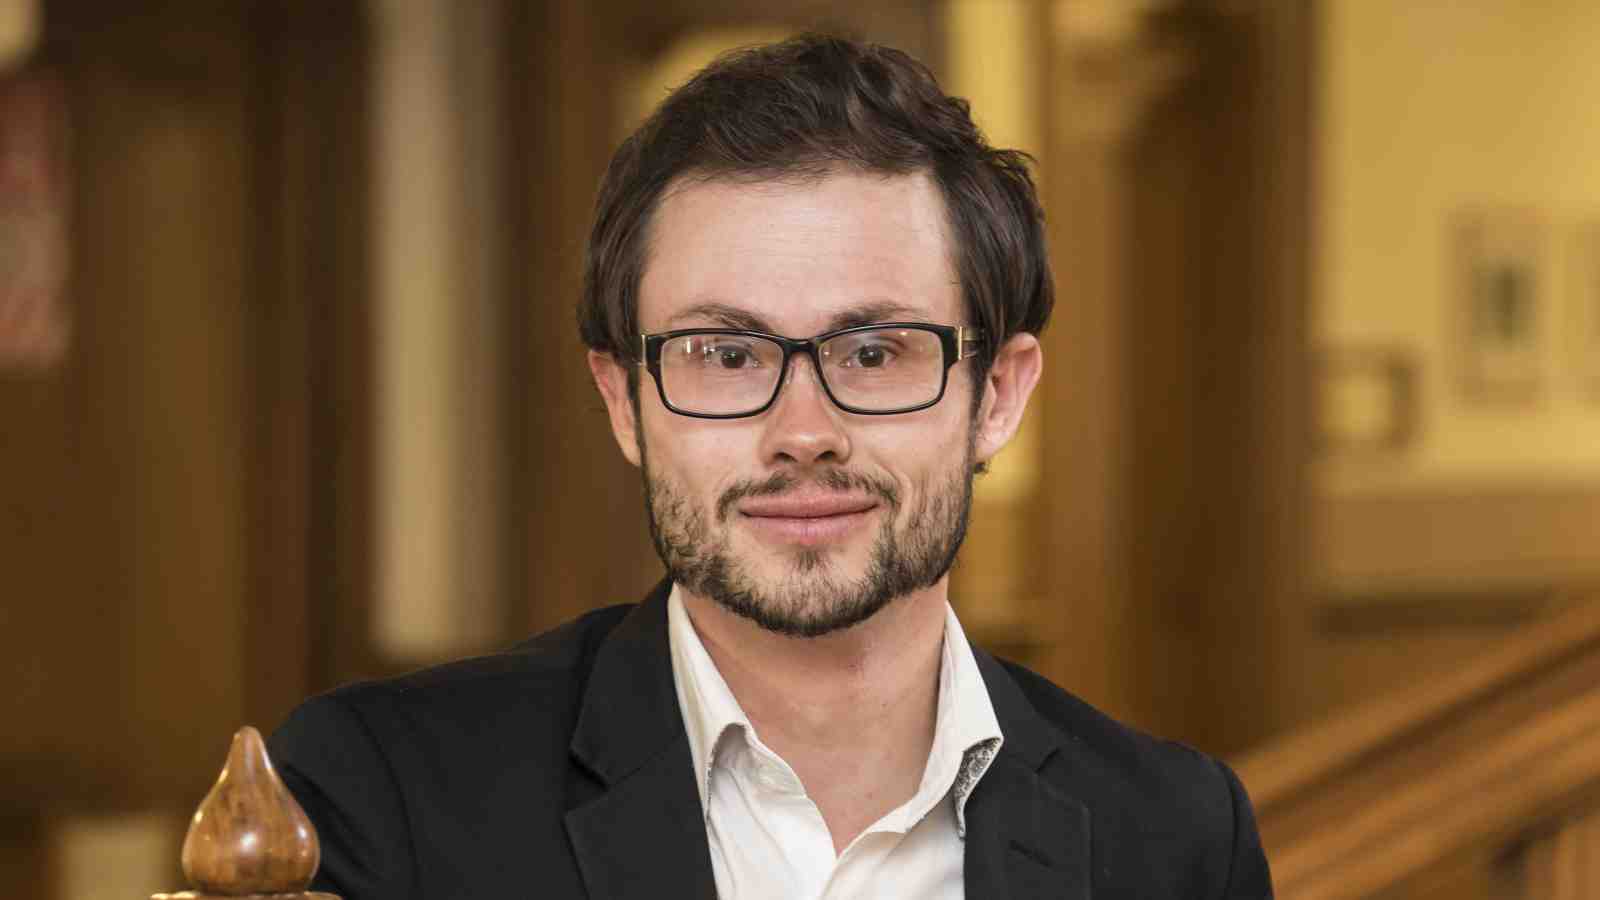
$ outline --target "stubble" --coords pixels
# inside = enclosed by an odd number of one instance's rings
[[[796,637],[817,637],[847,629],[870,618],[898,598],[936,584],[951,569],[966,532],[971,509],[975,434],[969,434],[964,457],[956,467],[932,474],[917,486],[918,501],[905,517],[899,488],[888,480],[837,468],[822,469],[808,479],[782,471],[762,480],[742,480],[722,492],[710,514],[693,503],[678,485],[651,469],[640,434],[641,464],[651,536],[659,557],[675,582],[771,632]],[[832,491],[865,493],[878,498],[883,514],[866,566],[857,576],[843,571],[837,557],[825,549],[805,548],[786,553],[773,551],[781,566],[780,574],[762,574],[739,557],[730,546],[731,519],[739,515],[735,505],[745,498],[781,495],[809,482]]]

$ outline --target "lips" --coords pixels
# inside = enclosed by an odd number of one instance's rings
[[[789,495],[774,497],[750,498],[740,503],[737,508],[742,514],[755,518],[810,519],[849,515],[864,512],[876,506],[877,502],[874,498],[833,494],[820,495]]]
[[[748,498],[737,506],[743,518],[762,539],[781,545],[823,547],[844,540],[869,521],[869,515],[878,505],[877,500],[867,497],[836,494],[793,494],[776,497]]]

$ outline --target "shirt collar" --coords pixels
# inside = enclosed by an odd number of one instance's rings
[[[724,732],[735,726],[750,730],[750,723],[704,646],[687,614],[678,585],[674,582],[668,600],[668,627],[673,676],[688,738],[702,809],[708,810],[709,781],[716,747]]]
[[[938,779],[941,789],[947,784],[953,800],[959,833],[965,837],[964,807],[968,797],[1005,741],[988,691],[965,633],[952,608],[947,604],[943,663],[941,667],[939,708],[934,745],[923,780]],[[954,761],[954,772],[934,765],[937,759]]]
[[[960,834],[965,834],[964,804],[1003,743],[1003,736],[988,691],[960,622],[947,603],[934,741],[917,796],[951,794]],[[709,784],[719,742],[730,727],[752,732],[751,724],[707,652],[686,612],[678,586],[673,584],[668,601],[669,642],[676,691],[685,726],[703,812],[708,810]]]

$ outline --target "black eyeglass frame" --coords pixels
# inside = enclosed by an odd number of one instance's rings
[[[782,389],[791,359],[798,352],[809,357],[824,392],[835,406],[849,413],[860,415],[896,415],[914,412],[934,406],[942,399],[948,384],[948,372],[955,363],[978,354],[976,349],[966,350],[965,345],[981,340],[983,331],[970,327],[911,322],[888,322],[859,325],[824,333],[805,339],[796,339],[753,330],[725,328],[692,328],[640,335],[641,358],[639,364],[649,371],[657,387],[661,401],[668,410],[683,416],[707,419],[734,419],[759,415],[772,407]],[[871,410],[855,407],[843,402],[835,395],[824,374],[819,352],[821,343],[849,334],[890,328],[928,331],[939,337],[943,356],[939,390],[930,400],[910,406],[888,410]],[[668,340],[688,335],[730,335],[766,339],[781,346],[783,357],[772,394],[764,405],[747,412],[731,413],[707,413],[686,411],[675,406],[667,397],[661,376],[662,347]]]

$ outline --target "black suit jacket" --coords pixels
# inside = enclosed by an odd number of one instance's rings
[[[308,701],[273,735],[269,747],[280,773],[315,823],[322,841],[322,867],[315,886],[353,900],[569,898],[652,900],[716,896],[701,807],[671,671],[664,583],[641,604],[601,609],[500,655],[464,661],[390,680],[349,686]],[[968,799],[964,875],[969,900],[1080,898],[1132,900],[1271,897],[1268,871],[1246,795],[1229,768],[1196,751],[1127,729],[1029,671],[975,651],[1005,739],[1002,750]]]

